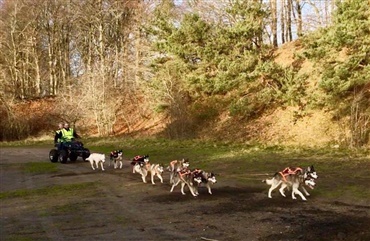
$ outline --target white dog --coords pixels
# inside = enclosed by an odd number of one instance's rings
[[[103,172],[104,170],[105,154],[93,153],[87,158],[85,159],[90,162],[92,169],[95,170],[94,164],[95,164],[97,169],[99,169],[99,163],[101,164],[101,168]]]

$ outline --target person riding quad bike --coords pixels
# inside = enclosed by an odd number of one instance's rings
[[[58,160],[62,163],[66,163],[68,158],[72,161],[76,161],[77,157],[81,156],[84,161],[90,154],[90,152],[88,149],[84,148],[82,143],[78,141],[75,141],[75,138],[80,138],[80,137],[73,128],[70,128],[68,123],[65,123],[63,128],[59,129],[55,132],[54,141],[56,149],[50,150],[49,157],[51,162],[57,162]]]
[[[61,143],[60,147],[58,147],[58,150],[61,150],[64,144],[70,142],[71,142],[75,139],[73,138],[80,138],[80,137],[73,128],[70,128],[68,123],[65,123],[63,127],[58,132],[57,130],[54,139],[54,143],[56,144]]]

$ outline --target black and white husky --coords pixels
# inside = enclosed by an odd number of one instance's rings
[[[145,155],[143,156],[136,156],[132,159],[131,164],[133,167],[133,168],[132,172],[135,173],[135,168],[134,168],[136,164],[141,164],[141,165],[149,163],[149,155]]]
[[[175,160],[171,161],[167,169],[170,173],[170,184],[173,184],[174,182],[174,176],[179,172],[188,168],[189,167],[189,163],[188,159],[184,159],[180,160]]]
[[[121,150],[115,150],[110,153],[110,160],[109,167],[113,162],[114,166],[114,169],[117,169],[118,167],[118,164],[120,164],[120,167],[119,168],[122,169],[123,164],[122,159],[123,151]]]
[[[199,186],[203,184],[206,186],[209,194],[212,194],[211,187],[213,184],[217,183],[216,177],[214,173],[210,172],[206,172],[202,170],[197,169],[192,171],[194,174],[194,181],[199,184],[195,186],[196,194],[199,194],[198,189]]]
[[[179,184],[181,184],[181,192],[183,195],[187,195],[186,194],[184,191],[185,186],[189,186],[188,187],[190,191],[193,196],[198,196],[197,190],[196,189],[196,185],[200,184],[199,183],[199,179],[195,179],[195,174],[188,169],[182,169],[182,170],[178,172],[173,175],[173,181],[172,186],[170,192],[173,192],[174,188]]]
[[[274,177],[270,179],[262,180],[266,183],[271,186],[268,193],[268,197],[272,199],[271,192],[275,189],[281,185],[279,191],[281,195],[285,197],[285,189],[292,187],[292,199],[296,199],[295,194],[297,194],[305,201],[307,200],[299,189],[300,187],[307,196],[311,195],[307,191],[304,186],[307,186],[313,190],[316,184],[315,180],[319,177],[318,176],[312,165],[304,170],[300,168],[285,168],[283,171],[275,173]]]
[[[142,179],[144,183],[147,183],[146,178],[150,172],[151,178],[151,183],[155,186],[154,177],[157,176],[161,182],[162,183],[163,183],[163,179],[162,174],[164,170],[163,166],[159,164],[150,164],[149,162],[145,163],[144,162],[140,162],[140,163],[135,164],[134,168],[134,172],[140,174]]]

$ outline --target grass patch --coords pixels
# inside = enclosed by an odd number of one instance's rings
[[[85,200],[79,200],[75,202],[70,202],[65,204],[52,207],[51,211],[53,215],[63,214],[68,213],[76,213],[74,214],[81,212],[81,213],[85,212],[85,209],[94,209],[96,206],[97,205],[93,202],[95,201]]]
[[[38,238],[26,237],[20,234],[14,234],[12,235],[7,237],[7,240],[10,241],[35,241],[39,240]],[[47,241],[45,240],[51,240],[49,239],[43,239],[43,240]]]
[[[262,175],[272,175],[277,172],[288,166],[306,167],[313,164],[318,173],[320,180],[317,190],[321,195],[335,198],[340,196],[343,191],[355,197],[362,198],[363,194],[368,194],[369,185],[360,185],[354,184],[353,187],[347,187],[348,178],[344,178],[341,186],[334,188],[331,185],[334,181],[336,177],[344,177],[349,176],[359,178],[367,178],[369,175],[370,153],[370,149],[336,149],[328,147],[318,148],[308,148],[273,146],[268,146],[257,144],[251,145],[243,143],[220,142],[196,140],[139,139],[135,139],[115,137],[108,138],[91,138],[83,140],[85,146],[91,150],[109,155],[112,150],[122,149],[124,159],[131,159],[135,156],[149,154],[151,163],[159,163],[167,166],[171,160],[189,158],[191,168],[199,168],[219,174],[220,178],[230,176],[242,182],[254,183],[254,180],[259,181]],[[30,164],[24,168],[29,172],[33,173],[54,172],[53,168],[58,167],[52,163],[44,163],[42,164]],[[14,193],[15,196],[29,195],[27,190],[24,194],[20,189],[19,194]],[[326,180],[330,182],[330,186],[325,184]]]
[[[58,165],[54,163],[46,162],[32,162],[28,163],[22,164],[23,169],[26,173],[37,174],[54,173],[58,171]]]
[[[340,199],[363,200],[368,200],[369,195],[370,197],[370,192],[368,187],[364,186],[359,186],[355,184],[349,184],[341,183],[340,187],[328,189],[329,188],[321,188],[319,187],[315,189],[312,193],[316,192],[315,193],[316,196],[324,197],[330,199]]]
[[[36,147],[44,147],[53,146],[53,139],[47,140],[35,140],[30,139],[30,140],[12,141],[8,142],[6,141],[0,142],[0,147],[31,147],[29,148]]]
[[[0,195],[0,201],[1,199],[12,198],[27,198],[35,196],[47,196],[68,195],[66,196],[73,195],[78,195],[81,191],[86,189],[90,189],[96,185],[98,185],[95,183],[90,182],[86,183],[71,184],[65,185],[60,185],[42,188],[40,189],[22,189],[13,191],[1,192]]]

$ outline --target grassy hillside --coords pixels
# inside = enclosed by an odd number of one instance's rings
[[[232,2],[222,10],[228,15],[217,14],[221,19],[210,19],[196,10],[174,15],[176,6],[167,1],[154,10],[149,21],[138,22],[133,18],[121,22],[134,24],[135,28],[127,29],[116,21],[106,21],[111,18],[110,10],[93,18],[112,23],[103,31],[84,19],[71,26],[71,33],[66,34],[62,28],[55,30],[55,36],[71,36],[70,42],[63,42],[63,46],[38,46],[31,44],[24,50],[23,45],[33,39],[40,44],[48,35],[48,31],[25,31],[22,26],[18,26],[18,32],[26,35],[14,44],[15,49],[4,48],[2,61],[6,63],[1,70],[0,93],[0,140],[19,140],[42,135],[51,138],[58,122],[67,121],[76,126],[76,130],[84,137],[97,136],[162,137],[170,139],[204,139],[234,141],[272,145],[368,147],[370,142],[370,16],[367,2],[360,0],[338,1],[330,20],[330,24],[314,31],[299,34],[300,39],[278,46],[265,40],[265,36],[271,36],[266,25],[272,17],[267,6],[259,4],[255,1]],[[73,56],[61,60],[60,56],[68,56],[71,51],[82,60],[72,65]],[[105,42],[100,46],[88,51],[103,34]],[[27,26],[39,26],[40,22],[55,22],[50,20],[39,18]],[[10,21],[13,10],[9,7],[6,21]],[[52,56],[43,56],[54,47]],[[64,26],[64,17],[60,19],[60,26]],[[73,65],[79,74],[70,70]],[[14,53],[22,53],[13,60]],[[91,35],[83,40],[77,37]],[[81,13],[92,15],[80,8]],[[124,13],[128,9],[116,9]],[[60,64],[51,65],[54,60]],[[28,58],[22,57],[23,51]],[[72,43],[74,50],[70,50]]]
[[[342,145],[348,134],[348,128],[343,121],[334,121],[332,112],[324,109],[303,108],[299,106],[275,105],[253,118],[244,118],[239,115],[233,115],[224,104],[233,99],[232,93],[216,97],[204,103],[192,103],[192,119],[188,126],[184,126],[183,130],[189,138],[258,143],[269,145],[313,146]],[[41,99],[20,103],[13,106],[23,122],[19,122],[19,128],[33,127],[29,131],[32,136],[43,136],[47,138],[52,138],[54,126],[61,119],[58,113],[56,99]],[[150,112],[146,119],[133,110],[130,115],[132,120],[129,129],[125,119],[118,115],[116,123],[114,127],[115,135],[121,135],[133,137],[154,136],[176,138],[173,129],[179,130],[177,125],[183,125],[184,123],[171,122],[169,118],[158,112]],[[297,66],[299,75],[308,75],[306,89],[306,96],[314,96],[319,90],[317,86],[320,75],[313,62],[299,59],[304,50],[298,40],[281,46],[275,53],[275,62],[282,67]],[[97,131],[91,119],[82,119],[76,123],[78,132],[86,137],[96,135]],[[135,110],[134,106],[128,109]]]

